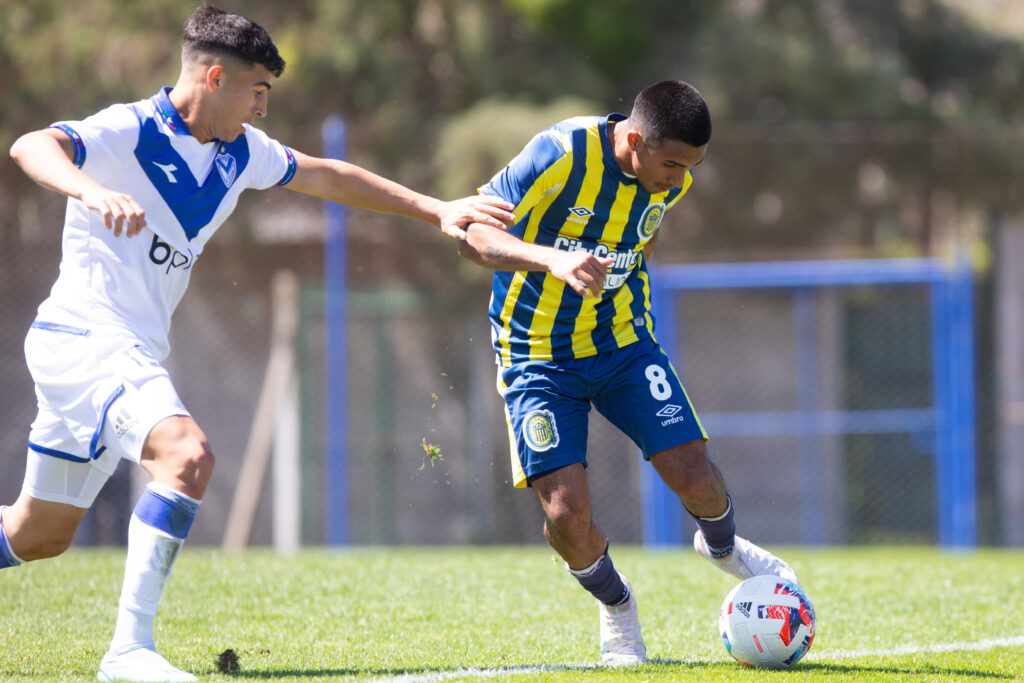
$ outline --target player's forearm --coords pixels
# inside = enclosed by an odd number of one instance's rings
[[[488,226],[473,224],[467,230],[467,238],[460,244],[459,253],[463,257],[495,270],[510,271],[548,271],[553,250],[549,247],[528,243],[506,232]]]
[[[68,151],[51,135],[45,129],[21,135],[10,148],[10,156],[30,179],[46,188],[80,200],[87,191],[101,188],[98,184],[74,165],[69,157]]]
[[[344,174],[346,180],[337,188],[340,201],[345,204],[378,212],[394,214],[421,220],[436,225],[440,224],[440,200],[416,192],[400,184],[377,175],[356,166],[348,164]]]
[[[295,177],[286,187],[293,190],[350,206],[417,219],[436,225],[440,224],[441,201],[416,192],[400,184],[382,177],[355,165],[339,160],[315,158],[296,153],[299,165]]]

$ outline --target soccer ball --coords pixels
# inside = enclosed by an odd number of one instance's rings
[[[719,615],[718,624],[725,648],[740,663],[750,666],[770,668],[787,668],[797,663],[809,650],[813,642],[816,622],[814,608],[802,589],[796,584],[777,576],[763,575],[744,580],[731,590],[724,600]]]

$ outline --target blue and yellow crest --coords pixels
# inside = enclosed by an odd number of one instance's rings
[[[647,207],[642,215],[638,224],[638,235],[641,241],[649,240],[654,234],[661,222],[666,209],[665,203],[654,203]]]
[[[523,436],[528,446],[535,451],[545,451],[553,447],[557,446],[559,439],[553,413],[548,410],[535,410],[526,415],[523,424]]]

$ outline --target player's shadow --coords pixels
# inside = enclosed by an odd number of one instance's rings
[[[483,676],[489,678],[504,672],[511,676],[523,676],[525,681],[527,673],[552,673],[572,671],[580,674],[608,672],[606,668],[597,663],[591,664],[553,664],[498,667],[461,667],[446,669],[442,668],[414,667],[307,670],[250,671],[242,670],[230,672],[230,676],[234,678],[285,679],[294,678],[325,678],[358,677],[386,681],[390,679],[401,681],[402,677],[431,676],[441,676],[457,681],[464,677],[468,679]]]

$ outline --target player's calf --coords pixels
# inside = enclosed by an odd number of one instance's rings
[[[24,562],[50,558],[60,555],[70,547],[79,524],[87,510],[69,505],[35,499],[23,493],[14,505],[0,508],[0,561],[0,567],[15,566]]]
[[[0,569],[17,566],[25,562],[16,555],[10,545],[10,543],[4,529],[3,520],[3,512],[8,506],[0,506]]]

